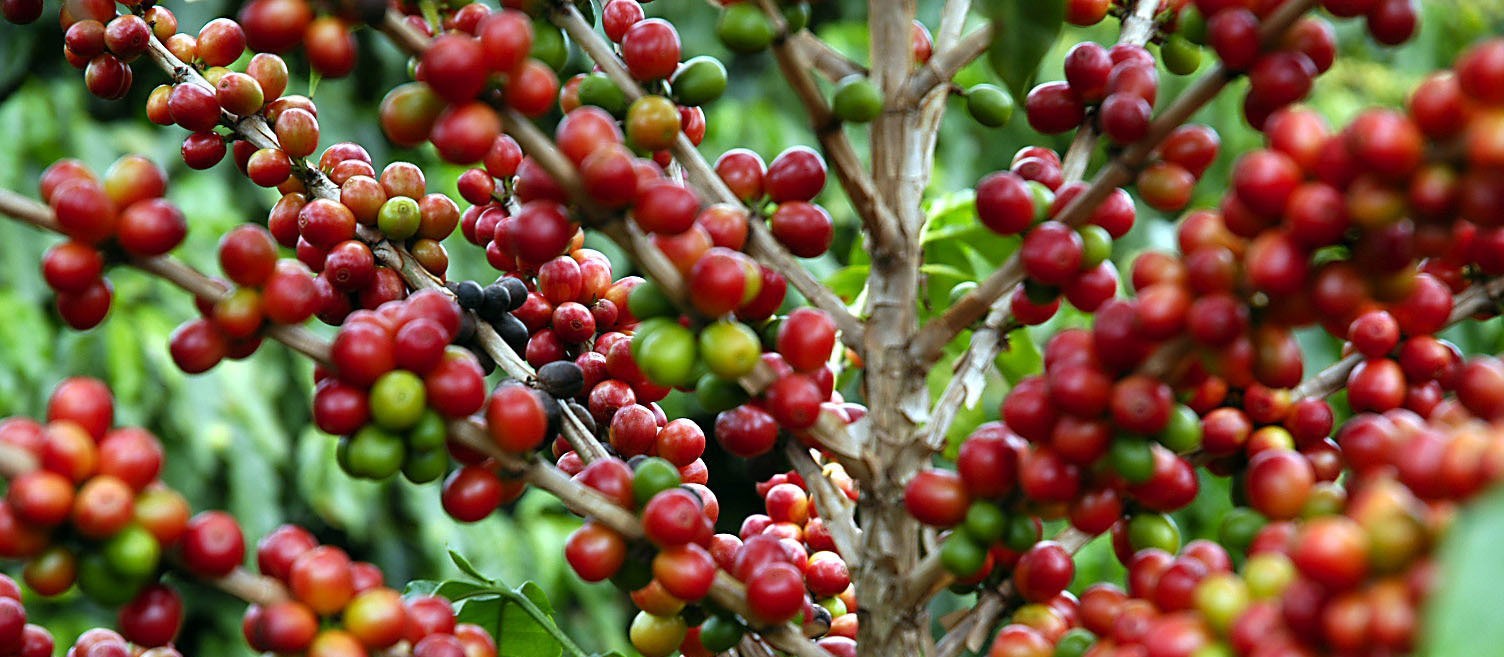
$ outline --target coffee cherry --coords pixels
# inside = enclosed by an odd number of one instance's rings
[[[679,64],[680,44],[678,33],[671,23],[655,18],[635,22],[623,35],[621,41],[622,58],[635,79],[649,81],[668,78]]]
[[[1047,541],[1036,544],[1023,554],[1014,570],[1014,583],[1023,599],[1033,602],[1043,602],[1057,595],[1069,585],[1075,574],[1074,564],[1069,553],[1060,545],[1052,541]]]
[[[490,397],[486,407],[487,423],[494,441],[504,450],[516,453],[528,452],[540,445],[546,437],[549,423],[548,415],[543,402],[533,391],[517,383],[509,383],[497,388]]]
[[[987,127],[1000,127],[1008,123],[1014,113],[1015,101],[1010,93],[998,86],[984,83],[972,86],[965,94],[967,111],[974,120]]]
[[[1048,220],[1026,234],[1019,252],[1025,273],[1031,278],[1046,285],[1061,285],[1068,282],[1080,271],[1083,258],[1083,243],[1078,233],[1062,224]]]
[[[768,167],[763,179],[763,187],[774,202],[781,203],[788,201],[811,201],[823,188],[826,181],[826,166],[820,155],[812,149],[804,146],[794,146],[780,153]]]
[[[833,238],[833,222],[829,214],[820,205],[796,201],[782,202],[772,216],[771,231],[775,239],[797,257],[810,258],[817,257],[829,249]]]
[[[763,454],[773,448],[778,436],[778,423],[766,410],[752,406],[738,406],[730,410],[721,412],[717,416],[714,431],[718,443],[730,453],[745,458],[749,458]]]
[[[831,101],[832,113],[840,120],[853,123],[868,123],[882,113],[883,106],[882,93],[866,76],[854,75],[844,78],[838,82]]]
[[[1245,70],[1253,65],[1259,51],[1258,32],[1259,20],[1252,12],[1241,8],[1231,8],[1212,15],[1207,23],[1207,43],[1217,54],[1225,66],[1233,70]]]
[[[835,345],[835,324],[827,314],[818,310],[801,308],[790,314],[780,325],[777,340],[777,349],[787,363],[797,371],[808,372],[823,367]]]
[[[1010,171],[991,173],[978,182],[976,189],[977,214],[980,221],[990,229],[1000,234],[1009,235],[1021,233],[1034,223],[1037,216],[1034,196],[1023,179]]]
[[[237,522],[228,514],[217,511],[207,511],[194,516],[189,522],[181,544],[182,556],[187,568],[197,574],[208,577],[223,577],[242,563],[245,552],[244,540]]]
[[[747,584],[747,599],[750,610],[756,620],[767,625],[785,622],[794,616],[803,608],[805,601],[805,588],[803,578],[797,568],[787,563],[770,563],[750,575]]]
[[[949,527],[959,524],[965,517],[970,500],[961,478],[952,472],[928,468],[916,474],[906,487],[904,497],[905,508],[919,521],[937,527]]]
[[[1399,45],[1409,40],[1416,32],[1419,18],[1417,10],[1411,0],[1379,0],[1367,15],[1367,27],[1374,40],[1381,44],[1392,46]]]
[[[775,36],[774,29],[770,21],[760,8],[755,5],[743,3],[735,3],[727,6],[723,9],[716,26],[716,32],[721,41],[732,51],[740,53],[753,53],[762,51],[770,45]]]
[[[1073,95],[1070,85],[1064,82],[1052,82],[1036,86],[1027,96],[1025,105],[1028,122],[1033,129],[1043,134],[1056,134],[1065,132],[1078,127],[1085,117],[1083,104]]]

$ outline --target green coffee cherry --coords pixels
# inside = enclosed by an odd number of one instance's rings
[[[999,127],[1008,123],[1014,112],[1016,104],[1009,91],[995,85],[983,83],[973,86],[965,94],[967,112],[979,123],[988,127]]]
[[[881,92],[873,82],[865,76],[857,74],[845,77],[837,84],[832,101],[832,112],[839,119],[846,122],[859,123],[869,122],[881,114],[883,107],[883,100]]]

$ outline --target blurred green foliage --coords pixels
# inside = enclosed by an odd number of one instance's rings
[[[165,349],[170,330],[195,312],[186,295],[131,270],[111,271],[116,296],[110,319],[96,330],[80,333],[62,329],[37,271],[40,253],[56,239],[10,222],[0,222],[0,415],[40,415],[49,389],[66,375],[90,375],[104,378],[117,393],[117,423],[147,426],[160,436],[171,455],[163,477],[202,509],[223,508],[236,513],[252,542],[281,522],[296,522],[384,568],[390,584],[458,576],[445,550],[457,550],[488,576],[515,586],[529,579],[542,586],[566,631],[588,650],[625,649],[626,606],[612,588],[585,585],[566,570],[559,547],[577,522],[546,495],[530,493],[505,513],[468,527],[451,522],[438,506],[438,487],[353,482],[334,466],[334,441],[309,426],[310,365],[273,344],[245,362],[225,363],[206,375],[187,377],[174,369]],[[134,90],[123,102],[93,100],[60,55],[61,33],[50,16],[30,27],[0,27],[0,186],[33,194],[40,170],[60,157],[78,157],[100,172],[122,153],[143,153],[166,168],[171,178],[169,195],[190,217],[189,241],[177,254],[200,269],[213,272],[216,237],[241,221],[263,222],[276,193],[255,188],[225,164],[209,172],[189,172],[176,154],[183,131],[147,123],[143,100],[163,75],[138,63]],[[998,237],[977,226],[968,189],[983,173],[1006,167],[1016,149],[1039,142],[1064,150],[1065,138],[1040,138],[1029,130],[1020,111],[1004,128],[987,129],[968,119],[959,99],[953,97],[937,150],[925,238],[925,316],[945,308],[953,286],[984,277],[1016,248],[1017,240]],[[1336,124],[1373,104],[1398,105],[1423,74],[1447,65],[1465,45],[1504,28],[1504,0],[1427,0],[1420,37],[1400,49],[1379,49],[1354,22],[1338,25],[1342,55],[1333,71],[1318,80],[1311,104]],[[750,147],[769,160],[788,144],[813,142],[806,120],[768,55],[733,56],[714,39],[715,11],[700,0],[657,0],[647,10],[679,24],[686,56],[711,53],[725,61],[733,81],[725,97],[706,108],[709,129],[701,151],[711,158],[734,146]],[[430,189],[452,194],[460,168],[439,163],[430,148],[394,149],[380,134],[375,110],[384,92],[405,78],[405,59],[376,34],[359,33],[361,66],[354,78],[316,83],[325,144],[352,139],[367,147],[378,164],[406,158],[425,167]],[[1062,326],[1087,324],[1089,318],[1068,310],[1045,326],[1017,331],[979,405],[960,414],[953,440],[995,415],[1008,383],[1039,368],[1039,344]],[[239,636],[240,603],[182,582],[193,600],[183,642],[185,655],[235,655],[247,652]],[[848,300],[859,301],[866,272],[852,209],[832,184],[822,199],[838,223],[836,248],[806,264]],[[1234,156],[1261,143],[1240,117],[1241,81],[1195,117],[1219,130],[1224,153],[1197,190],[1197,204],[1211,205],[1224,189]],[[865,5],[855,0],[816,2],[812,30],[860,63],[867,49]],[[83,628],[112,622],[107,610],[67,597],[30,603],[35,615],[60,635],[60,650]],[[1173,219],[1141,207],[1137,228],[1115,246],[1114,258],[1124,272],[1137,252],[1173,246]],[[760,510],[744,466],[707,454],[728,519]],[[1176,518],[1188,538],[1212,535],[1227,503],[1226,482],[1205,479],[1203,500]],[[1068,29],[1045,57],[1038,78],[1057,80],[1064,51],[1083,38],[1110,43],[1117,27],[1110,22],[1091,29]],[[168,1],[186,32],[238,9],[236,0]],[[1079,583],[1122,574],[1100,540],[1081,553]],[[457,237],[448,241],[455,276],[488,277],[482,253]],[[1450,335],[1469,351],[1499,351],[1501,330],[1493,323],[1454,330]],[[1504,515],[1496,503],[1449,555],[1485,553],[1490,541],[1477,534]],[[1337,344],[1313,332],[1302,337],[1311,371],[1334,359]],[[956,77],[960,86],[999,81],[981,61]],[[1174,99],[1191,80],[1162,73],[1161,105]],[[292,55],[293,92],[308,92],[307,61]],[[969,597],[943,596],[935,603],[936,615],[968,604]],[[671,399],[670,409],[710,421],[691,401]],[[935,26],[942,2],[923,2],[920,19]],[[846,128],[861,153],[868,148],[865,128]],[[930,377],[936,393],[950,376],[944,362]],[[630,270],[615,250],[603,245],[623,275]],[[575,51],[567,66],[583,71],[588,63]],[[1443,623],[1437,626],[1465,633],[1476,624]],[[965,335],[947,353],[959,355]]]

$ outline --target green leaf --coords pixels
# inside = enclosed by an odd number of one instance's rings
[[[494,592],[496,588],[466,581],[458,580],[447,580],[437,585],[432,594],[442,597],[454,602],[476,597],[488,592]]]
[[[1497,559],[1497,546],[1504,542],[1504,490],[1496,490],[1466,511],[1454,527],[1440,550],[1441,580],[1427,610],[1419,655],[1426,657],[1494,654],[1504,642],[1504,625],[1497,622],[1498,583],[1504,580],[1504,560]]]
[[[592,0],[573,0],[572,3],[583,17],[585,22],[590,25],[595,25],[595,12]]]
[[[522,657],[559,657],[563,647],[555,637],[556,628],[552,631],[536,618],[518,601],[508,602],[501,610],[502,632],[498,638],[498,654]],[[552,624],[553,609],[542,589],[536,583],[529,581],[514,589],[515,593],[531,603],[545,616],[547,621]]]
[[[1035,0],[993,0],[988,8],[994,27],[994,37],[988,52],[989,63],[1017,98],[1023,98],[1031,85],[1042,60],[1056,40],[1064,23],[1064,2],[1042,2]]]
[[[487,577],[476,569],[466,557],[458,552],[451,549],[448,553],[452,562],[464,573],[482,583],[491,584],[495,584],[494,580]]]
[[[499,596],[476,597],[465,601],[458,607],[455,620],[459,623],[471,623],[486,629],[495,638],[499,638],[504,632],[502,611],[505,600]]]
[[[1006,348],[1000,351],[995,361],[998,370],[1011,386],[1023,378],[1040,372],[1042,367],[1042,355],[1037,345],[1026,330],[1018,329],[1009,334]]]
[[[865,285],[870,272],[870,266],[862,265],[844,268],[825,279],[825,284],[839,297],[848,302],[858,296]]]
[[[442,584],[446,584],[449,582],[441,582],[434,580],[427,580],[419,579],[409,581],[403,589],[402,594],[404,598],[434,595]]]

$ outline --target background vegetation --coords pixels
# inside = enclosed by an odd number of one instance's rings
[[[440,511],[437,486],[353,482],[334,466],[334,441],[309,426],[310,364],[278,347],[264,349],[245,362],[227,362],[206,375],[188,377],[172,366],[166,350],[168,332],[195,312],[188,297],[132,270],[114,272],[116,301],[104,325],[83,334],[63,328],[38,273],[40,254],[54,238],[5,221],[0,226],[0,415],[40,415],[48,390],[64,376],[87,374],[105,379],[116,393],[118,423],[145,426],[158,433],[171,455],[164,478],[202,509],[223,507],[238,516],[252,542],[282,522],[297,522],[383,568],[393,583],[455,575],[446,547],[467,555],[480,570],[512,584],[534,579],[548,592],[567,630],[587,649],[631,651],[624,639],[626,608],[610,587],[584,585],[564,568],[559,546],[577,522],[548,496],[528,494],[504,515],[462,527]],[[177,156],[182,130],[152,126],[143,116],[146,93],[165,78],[149,66],[139,66],[132,94],[120,102],[102,102],[87,94],[80,75],[64,62],[55,20],[22,28],[0,23],[0,186],[33,194],[40,171],[59,157],[78,157],[100,172],[122,153],[143,153],[169,170],[169,195],[190,217],[189,240],[177,255],[211,272],[216,237],[238,222],[263,221],[276,192],[257,188],[224,165],[210,172],[190,172]],[[978,227],[965,190],[986,172],[1006,167],[1016,149],[1038,141],[1019,115],[1004,129],[988,130],[966,119],[958,103],[940,138],[927,247],[927,300],[942,309],[954,285],[984,276],[1017,245]],[[1447,65],[1470,41],[1504,31],[1504,0],[1425,0],[1421,35],[1403,48],[1381,51],[1366,39],[1359,24],[1340,26],[1342,54],[1334,71],[1319,78],[1310,103],[1336,124],[1370,104],[1399,105],[1424,73]],[[749,146],[769,159],[789,143],[812,143],[800,109],[768,56],[732,57],[713,36],[714,11],[701,0],[657,0],[647,10],[678,22],[686,55],[715,54],[728,64],[733,82],[727,96],[707,108],[709,129],[702,150],[712,157],[734,146]],[[293,56],[294,92],[314,94],[320,106],[324,145],[349,139],[363,144],[380,165],[397,158],[415,161],[429,173],[429,189],[451,193],[461,169],[440,163],[430,149],[396,150],[380,135],[375,110],[384,92],[405,77],[405,59],[377,35],[361,33],[358,74],[347,80],[308,80],[306,63]],[[187,655],[237,655],[248,650],[239,636],[240,603],[182,582],[192,599],[182,649]],[[858,298],[866,270],[852,245],[857,220],[833,189],[822,199],[838,223],[837,248],[807,264],[848,298]],[[1235,90],[1211,105],[1198,118],[1222,134],[1224,156],[1202,181],[1198,198],[1207,203],[1223,191],[1233,154],[1255,146],[1261,138],[1242,122]],[[1039,353],[1030,335],[1049,335],[1054,324],[1020,336],[999,360],[1001,375],[975,410],[963,414],[953,432],[957,437],[995,415],[1008,380],[1037,368]],[[865,54],[865,2],[825,0],[815,5],[815,30],[859,61]],[[109,612],[78,599],[27,603],[66,647],[81,628],[111,622]],[[1504,531],[1504,505],[1492,503],[1493,513],[1464,521],[1451,552],[1487,558]],[[750,475],[706,453],[727,518],[753,513]],[[1173,243],[1173,220],[1140,206],[1140,222],[1128,239],[1117,242],[1114,258],[1125,266],[1138,251]],[[236,0],[167,1],[186,31],[239,9]],[[1179,516],[1188,538],[1213,533],[1227,497],[1211,493]],[[1448,335],[1469,352],[1499,352],[1504,343],[1497,320]],[[451,238],[452,276],[482,279],[492,276],[479,249]],[[1042,77],[1057,78],[1065,48],[1083,38],[1109,42],[1117,29],[1111,20],[1095,29],[1068,34],[1042,67]],[[1101,541],[1083,553],[1079,582],[1118,568]],[[1311,371],[1334,359],[1338,345],[1313,333],[1304,337]],[[1457,585],[1441,597],[1454,608],[1468,608],[1469,590]],[[1189,81],[1165,74],[1160,98],[1172,100]],[[1448,612],[1435,627],[1459,627],[1476,633],[1480,626]],[[991,78],[983,63],[957,77],[963,86]],[[1498,559],[1476,582],[1504,581]],[[921,18],[934,20],[941,2],[922,2]],[[941,612],[968,602],[951,596],[937,601]],[[1433,654],[1456,654],[1457,644],[1438,644]],[[859,150],[865,146],[865,130],[851,129]],[[1067,311],[1053,322],[1086,322]],[[576,53],[569,66],[581,71],[586,62]],[[630,270],[613,252],[618,276]],[[944,384],[944,367],[937,369],[936,390]]]

